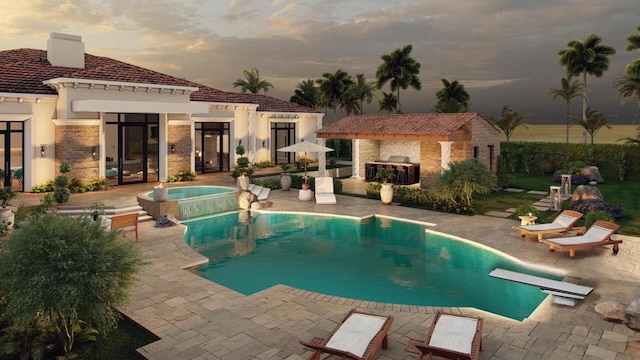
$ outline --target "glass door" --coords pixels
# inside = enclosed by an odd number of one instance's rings
[[[134,183],[157,182],[159,169],[158,125],[158,114],[107,114],[106,147],[106,177],[115,181],[119,185]]]
[[[0,122],[0,156],[3,166],[0,172],[2,179],[2,185],[11,187],[15,191],[23,191],[23,179],[24,175],[23,168],[23,122]]]
[[[195,161],[195,170],[200,173],[230,171],[229,164],[229,123],[196,123],[196,138]]]
[[[287,163],[291,164],[295,162],[295,153],[287,152],[280,152],[276,150],[294,144],[295,136],[295,123],[272,123],[271,128],[271,138],[274,145],[272,148],[272,159],[276,164]]]

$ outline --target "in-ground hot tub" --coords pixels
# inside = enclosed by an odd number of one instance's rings
[[[219,186],[182,186],[168,188],[168,200],[159,202],[153,200],[153,191],[146,192],[142,193],[137,196],[138,202],[155,220],[165,214],[170,214],[181,220],[191,219],[203,216],[231,211],[238,209],[237,192],[235,188]]]

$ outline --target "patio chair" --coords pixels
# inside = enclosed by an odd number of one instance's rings
[[[336,198],[334,192],[333,177],[315,177],[315,198],[317,204],[336,204]]]
[[[513,229],[516,229],[520,231],[522,237],[528,234],[537,235],[538,241],[542,241],[544,234],[560,233],[572,230],[577,230],[579,234],[584,231],[584,227],[574,227],[575,222],[581,218],[583,214],[579,212],[571,210],[565,210],[556,217],[552,223],[528,225],[523,225],[513,226]]]
[[[110,226],[111,230],[121,229],[123,238],[124,236],[125,238],[127,233],[134,233],[135,235],[136,242],[139,240],[138,235],[138,219],[139,215],[136,211],[135,213],[131,213],[111,216],[111,224]]]
[[[420,354],[419,359],[423,359],[426,355],[430,358],[437,356],[452,359],[465,359],[469,360],[478,359],[481,348],[483,319],[478,317],[471,317],[451,314],[440,311],[438,311],[430,328],[427,333],[426,340],[409,339],[405,350],[409,352]]]
[[[393,321],[393,317],[377,315],[358,311],[353,308],[326,338],[315,337],[309,341],[299,341],[303,346],[314,351],[311,360],[319,360],[322,354],[327,354],[334,355],[349,359],[372,359],[381,345],[384,350],[388,347],[387,335]]]
[[[602,221],[596,221],[583,235],[579,236],[552,238],[554,239],[543,239],[539,241],[549,245],[549,251],[553,252],[555,248],[562,249],[568,249],[570,258],[574,258],[576,249],[598,247],[600,246],[613,245],[613,253],[617,254],[619,250],[619,245],[623,240],[615,240],[611,239],[611,236],[620,226],[612,222]]]

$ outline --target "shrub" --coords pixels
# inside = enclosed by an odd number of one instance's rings
[[[53,180],[49,180],[42,184],[37,184],[32,187],[32,192],[37,193],[52,192],[54,189],[54,184]]]
[[[609,214],[612,218],[617,219],[621,219],[623,210],[621,206],[614,204],[606,203],[601,200],[587,200],[585,201],[576,201],[571,203],[569,207],[572,210],[578,211],[587,214],[592,212],[603,211]]]
[[[521,205],[517,207],[516,214],[518,216],[525,216],[531,214],[533,215],[531,216],[537,216],[538,214],[538,210],[532,205]]]
[[[267,167],[272,167],[275,165],[268,159],[264,160],[262,160],[258,162],[254,163],[254,166],[260,169],[269,168]]]
[[[605,211],[592,211],[594,212],[590,212],[585,215],[584,226],[588,228],[592,225],[597,221],[601,220],[604,221],[614,222],[615,219],[611,216]]]
[[[497,189],[497,180],[495,175],[489,169],[486,164],[482,163],[477,159],[473,158],[457,162],[452,162],[449,169],[445,170],[436,180],[433,188],[431,192],[436,200],[437,204],[447,211],[465,212],[472,211],[472,200],[474,196],[486,194]]]
[[[253,178],[252,181],[254,184],[259,186],[266,187],[270,189],[277,189],[281,188],[281,185],[279,181],[274,180],[270,178]]]

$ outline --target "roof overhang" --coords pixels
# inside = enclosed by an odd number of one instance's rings
[[[111,100],[85,99],[87,100],[74,100],[71,107],[73,112],[107,112],[130,113],[206,113],[210,110],[208,103],[196,102],[183,103],[171,102],[130,101]]]
[[[394,140],[417,141],[465,141],[471,139],[471,134],[467,132],[463,132],[451,134],[390,134],[368,133],[343,133],[317,132],[317,138],[353,139],[374,140]]]
[[[87,79],[75,78],[53,78],[55,79],[46,80],[42,82],[44,84],[54,88],[59,87],[66,87],[64,86],[76,87],[80,84],[89,85],[91,89],[95,86],[103,86],[106,88],[110,87],[117,88],[131,88],[135,89],[139,88],[156,89],[160,91],[167,90],[179,91],[186,94],[198,90],[198,87],[173,85],[153,84],[138,83],[117,81],[111,81]]]

